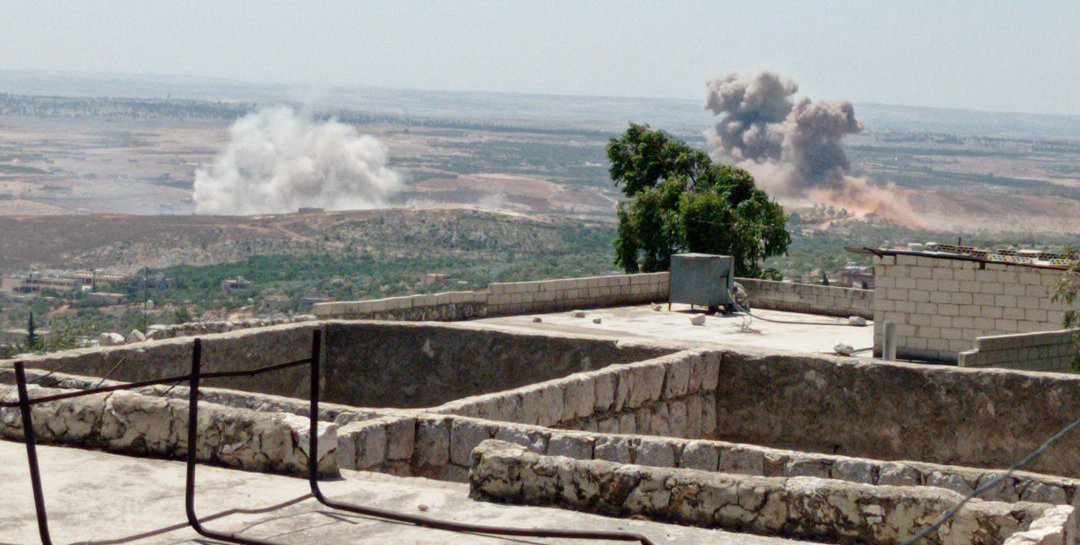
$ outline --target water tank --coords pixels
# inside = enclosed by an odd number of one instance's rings
[[[729,256],[694,253],[674,254],[671,259],[670,278],[670,302],[696,305],[706,307],[730,307],[732,303],[731,292],[734,281],[733,259]]]

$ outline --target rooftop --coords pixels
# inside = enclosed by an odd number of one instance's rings
[[[183,501],[185,465],[181,462],[131,457],[63,447],[38,446],[38,452],[43,471],[43,484],[55,543],[136,543],[140,545],[195,545],[208,543],[186,525]],[[376,473],[343,470],[343,479],[324,484],[324,491],[332,498],[463,522],[518,527],[552,527],[634,531],[646,535],[658,544],[775,545],[802,543],[797,541],[635,520],[617,519],[560,509],[503,505],[468,500],[468,485],[420,478],[398,478]],[[279,540],[284,543],[335,545],[355,545],[401,543],[421,545],[521,545],[525,544],[596,545],[596,541],[503,538],[440,531],[337,512],[310,499],[269,513],[231,515],[206,524],[214,530],[239,532],[241,536]],[[305,479],[203,466],[198,471],[197,509],[202,518],[230,509],[250,509],[278,504],[309,493]],[[0,493],[4,498],[4,522],[0,527],[0,544],[36,543],[38,534],[23,444],[0,440]]]
[[[691,325],[690,318],[699,315],[699,311],[691,312],[689,305],[673,304],[670,311],[665,303],[657,311],[655,305],[640,305],[586,310],[584,318],[576,318],[572,312],[502,316],[475,320],[470,322],[501,331],[531,331],[571,333],[620,339],[643,339],[669,341],[694,345],[730,345],[832,354],[834,345],[841,342],[856,348],[871,348],[873,344],[873,324],[869,320],[866,327],[851,327],[846,318],[761,309],[751,309],[753,316],[716,314],[705,317],[703,326]],[[540,322],[533,321],[539,316]]]

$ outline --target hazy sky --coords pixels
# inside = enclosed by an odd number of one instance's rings
[[[733,71],[774,70],[796,78],[804,93],[815,98],[1012,111],[1080,114],[1080,0],[976,1],[797,1],[608,2],[535,0],[518,2],[309,0],[304,2],[107,0],[99,1],[2,0],[0,23],[0,68],[214,76],[241,80],[312,85],[360,84],[390,87],[542,93],[703,98],[705,79]]]

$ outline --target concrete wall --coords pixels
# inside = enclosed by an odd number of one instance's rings
[[[795,451],[718,441],[572,431],[455,416],[427,414],[385,416],[353,422],[344,417],[338,433],[339,464],[341,468],[378,471],[402,475],[419,475],[438,479],[462,481],[466,479],[472,451],[484,441],[494,438],[526,447],[536,453],[585,460],[601,460],[657,467],[696,469],[704,471],[774,477],[813,476],[874,485],[931,486],[966,494],[981,485],[1002,475],[1003,471],[904,461],[893,462]],[[1023,500],[1068,505],[1076,497],[1080,480],[1020,472],[980,495],[982,499],[1012,502]]]
[[[860,316],[868,319],[873,318],[873,305],[874,291],[859,289],[743,278],[736,279],[748,292],[752,307],[805,313],[847,317],[852,316]]]
[[[324,374],[323,400],[366,407],[430,407],[463,397],[510,389],[584,371],[651,358],[674,351],[663,347],[570,335],[501,332],[465,324],[435,324],[356,322],[331,322],[326,325],[327,350]]]
[[[489,316],[552,312],[575,309],[638,304],[668,300],[669,282],[668,272],[618,275],[490,284],[486,290],[450,292],[361,301],[318,303],[312,310],[319,318],[443,321],[465,320]]]
[[[883,487],[810,477],[774,478],[720,474],[681,469],[667,469],[539,455],[522,447],[497,441],[487,441],[476,450],[470,477],[470,496],[479,500],[532,505],[547,505],[614,516],[636,517],[691,525],[829,542],[895,545],[904,542],[963,498],[957,493],[933,488]],[[1053,511],[1057,542],[1061,543],[1072,507],[1032,503],[1004,503],[973,500],[958,511],[953,519],[925,539],[927,544],[999,545]]]
[[[1051,300],[1053,289],[1064,273],[1060,270],[1001,263],[987,263],[972,260],[900,254],[875,257],[876,282],[874,300],[875,354],[881,354],[884,322],[889,321],[897,323],[898,357],[956,362],[959,353],[973,348],[976,337],[1060,329],[1066,308]]]
[[[1036,371],[1069,372],[1080,353],[1078,338],[1080,330],[1059,330],[1030,333],[977,337],[974,349],[959,353],[959,365],[966,367],[996,367]]]

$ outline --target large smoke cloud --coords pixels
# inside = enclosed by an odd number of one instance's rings
[[[228,144],[209,168],[197,170],[193,187],[197,213],[220,214],[249,214],[294,212],[301,207],[317,207],[331,209],[362,209],[382,206],[401,186],[400,176],[387,166],[387,150],[376,138],[358,133],[353,127],[334,121],[318,122],[289,108],[280,107],[264,109],[239,119],[230,127]]]
[[[707,108],[720,117],[712,141],[717,158],[730,160],[752,172],[757,180],[772,194],[783,199],[804,199],[842,206],[857,213],[879,215],[906,225],[917,226],[921,223],[901,193],[893,185],[877,186],[866,179],[850,175],[850,164],[842,146],[843,137],[862,131],[862,124],[856,119],[853,106],[848,102],[814,102],[806,98],[796,100],[798,85],[793,81],[770,72],[763,72],[748,76],[733,74],[707,83]]]

